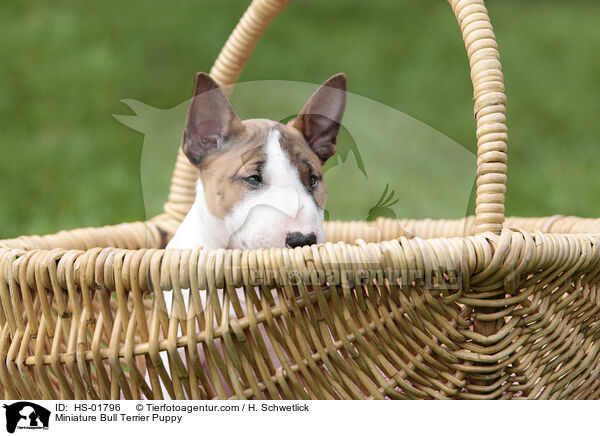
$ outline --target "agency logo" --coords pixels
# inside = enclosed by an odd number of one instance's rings
[[[6,428],[8,433],[14,433],[16,429],[25,429],[29,430],[38,429],[48,430],[51,412],[43,407],[31,402],[22,401],[8,405],[4,405],[6,417]]]

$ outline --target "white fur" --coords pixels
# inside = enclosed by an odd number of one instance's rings
[[[210,249],[226,248],[229,242],[230,235],[224,220],[215,217],[207,210],[203,184],[199,178],[196,184],[196,195],[195,200],[186,216],[178,228],[174,236],[169,243],[166,248],[181,249],[187,249],[200,246]]]

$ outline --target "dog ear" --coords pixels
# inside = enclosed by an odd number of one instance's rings
[[[307,142],[323,164],[336,153],[336,143],[342,117],[344,112],[346,100],[346,76],[342,73],[338,73],[325,81],[314,93],[305,104],[296,118],[290,124],[301,132]]]
[[[182,145],[183,151],[193,165],[198,165],[206,155],[220,146],[225,139],[240,132],[245,128],[227,98],[216,82],[207,73],[199,72],[196,76],[193,96],[188,110],[183,134]]]

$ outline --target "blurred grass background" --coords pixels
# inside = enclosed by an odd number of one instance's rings
[[[140,158],[143,136],[117,122],[110,114],[129,113],[119,99],[132,98],[159,108],[170,108],[190,97],[193,74],[200,70],[208,70],[249,1],[234,0],[147,0],[87,2],[72,0],[4,2],[0,25],[0,238],[146,219],[140,185]],[[498,39],[504,70],[508,98],[509,164],[507,215],[542,216],[558,213],[600,218],[600,183],[596,180],[600,151],[600,56],[600,3],[591,1],[528,0],[488,0],[487,4]],[[470,83],[466,56],[459,31],[448,5],[440,0],[328,0],[294,0],[273,23],[248,63],[241,80],[281,79],[319,83],[333,72],[344,71],[349,75],[350,91],[387,104],[426,123],[474,151],[475,145]]]

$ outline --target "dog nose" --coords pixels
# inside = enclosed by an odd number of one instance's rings
[[[292,248],[308,245],[316,244],[316,236],[314,232],[307,234],[303,234],[299,232],[293,232],[287,234],[286,241],[286,245]]]

